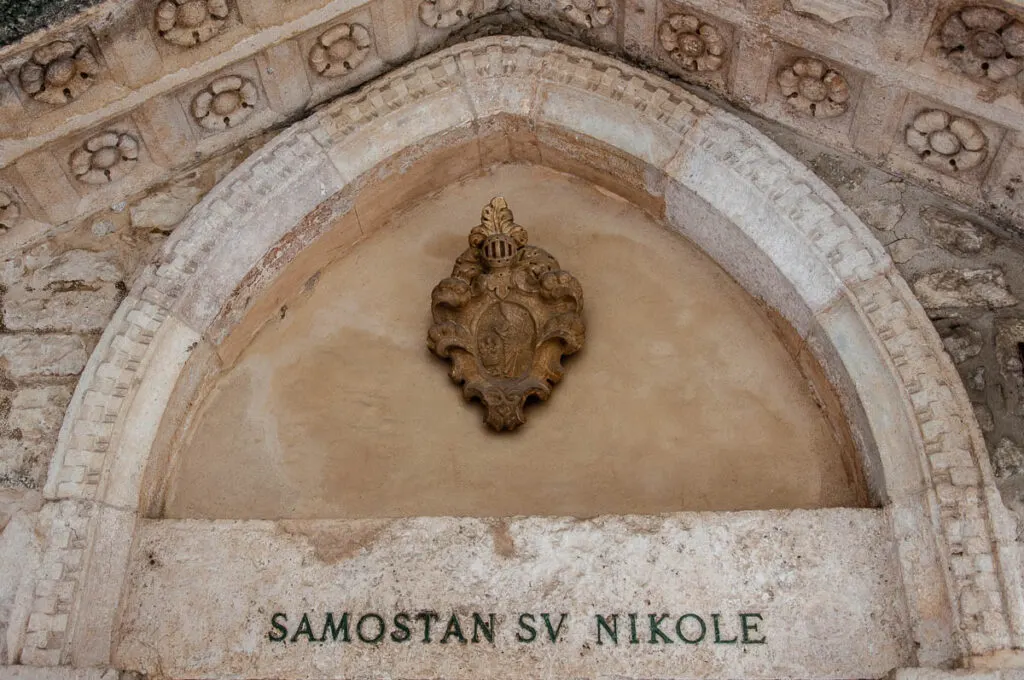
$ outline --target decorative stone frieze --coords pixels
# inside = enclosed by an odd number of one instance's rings
[[[191,47],[210,40],[224,29],[230,10],[226,0],[163,0],[157,8],[155,17],[157,30],[163,39],[173,44],[183,47]]]
[[[661,46],[673,59],[676,63],[686,70],[706,72],[715,71],[721,68],[727,48],[726,42],[718,28],[692,15],[680,14],[673,14],[660,24],[658,35]]]
[[[338,77],[348,74],[359,66],[369,54],[372,40],[369,30],[360,23],[345,23],[334,27],[320,35],[309,53],[308,61],[311,68],[317,73],[326,77]]]
[[[954,173],[974,169],[983,163],[988,155],[988,140],[978,124],[966,118],[956,117],[943,110],[932,109],[920,112],[906,130],[905,140],[907,144],[925,164],[946,173]]]
[[[1024,66],[1024,24],[1007,13],[996,8],[975,6],[965,8],[954,14],[945,21],[940,30],[942,49],[948,60],[964,73],[976,79],[998,82],[1018,74]]]
[[[136,164],[139,154],[139,143],[132,135],[115,131],[105,131],[90,138],[78,149],[71,154],[70,165],[73,175],[80,181],[87,184],[103,184],[120,179],[129,173]]]
[[[821,118],[831,118],[841,115],[847,111],[850,97],[850,88],[845,78],[837,71],[818,59],[808,58],[800,58],[778,72],[777,81],[788,105],[793,109],[804,115]]]
[[[200,126],[208,130],[223,130],[240,124],[254,111],[258,98],[258,89],[251,80],[235,75],[221,77],[213,81],[193,99],[191,107],[192,115]]]
[[[100,69],[99,64],[89,47],[84,45],[77,47],[70,41],[56,41],[35,50],[29,60],[24,63],[19,71],[19,78],[22,89],[36,100],[53,105],[64,105],[76,99],[92,86]]]
[[[475,0],[423,0],[419,5],[418,13],[423,24],[435,28],[448,28],[470,17],[475,5]]]
[[[15,227],[20,220],[21,216],[21,209],[16,199],[13,194],[0,189],[0,234],[8,232]]]
[[[562,12],[571,22],[585,28],[603,27],[609,24],[614,16],[614,10],[611,0],[568,0],[563,4]]]

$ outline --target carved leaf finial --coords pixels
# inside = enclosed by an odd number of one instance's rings
[[[583,292],[578,280],[560,268],[556,259],[540,248],[527,245],[527,230],[516,223],[505,198],[495,197],[482,209],[481,222],[470,231],[469,248],[458,257],[451,276],[441,281],[432,292],[433,324],[428,334],[428,347],[439,357],[452,361],[451,378],[462,386],[465,399],[479,399],[488,410],[484,421],[495,431],[512,430],[525,422],[524,405],[530,396],[546,400],[563,373],[561,358],[583,347],[585,330],[582,318]]]

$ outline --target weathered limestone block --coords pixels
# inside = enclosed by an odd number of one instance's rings
[[[35,530],[36,513],[18,512],[0,533],[0,666],[17,662],[16,653],[20,647],[24,629],[26,608],[17,606],[28,599],[23,584],[23,574],[35,572],[40,560],[41,545]]]
[[[4,322],[9,330],[90,333],[102,332],[124,295],[115,284],[104,284],[95,290],[73,290],[62,292],[30,291],[20,286],[9,291],[5,297],[3,306]]]
[[[1005,478],[1024,471],[1024,450],[1009,438],[1003,438],[990,454],[994,473],[997,478]]]
[[[934,309],[964,307],[985,307],[994,308],[1014,306],[1018,303],[1017,298],[1009,291],[1002,271],[995,268],[988,269],[951,269],[932,272],[919,277],[913,284],[913,289],[921,303],[927,309]]]
[[[0,487],[19,489],[37,489],[42,487],[53,450],[53,444],[39,441],[27,441],[9,436],[0,437]]]
[[[56,440],[66,407],[71,398],[72,390],[69,385],[50,385],[24,388],[17,392],[12,401],[8,422],[10,431],[17,431],[21,439],[28,441],[44,441],[53,444]]]
[[[100,282],[114,283],[123,279],[123,273],[113,253],[99,253],[83,250],[71,250],[56,257],[48,263],[35,270],[29,279],[29,288],[39,290],[66,289],[76,284],[92,284]]]
[[[192,207],[198,202],[205,192],[202,188],[186,184],[172,186],[163,191],[151,193],[129,208],[131,223],[134,228],[167,232],[171,231],[187,214]]]
[[[949,251],[960,255],[969,256],[990,248],[995,242],[994,236],[969,220],[956,215],[929,207],[921,211],[920,215],[922,225],[926,234],[939,246]]]
[[[943,346],[957,364],[962,363],[968,359],[977,356],[982,351],[982,340],[981,333],[967,325],[958,324],[946,329],[940,329],[940,333],[943,337]]]
[[[12,335],[0,335],[0,360],[6,362],[10,376],[15,380],[32,380],[63,377],[73,377],[79,375],[83,369],[88,358],[90,348],[83,337],[60,334],[14,334]]]

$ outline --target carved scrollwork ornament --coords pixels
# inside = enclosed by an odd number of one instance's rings
[[[345,75],[357,68],[369,55],[372,40],[367,27],[357,23],[346,23],[334,27],[320,35],[309,54],[309,66],[317,73],[326,77],[337,77]]]
[[[14,228],[20,220],[21,216],[21,210],[19,205],[14,196],[10,193],[6,191],[0,190],[0,234],[6,233]]]
[[[193,116],[201,127],[210,130],[223,130],[240,124],[254,111],[258,98],[257,88],[253,82],[239,76],[232,75],[218,78],[212,82],[193,99],[191,108]]]
[[[73,43],[66,41],[57,41],[34,50],[31,58],[22,65],[19,71],[19,78],[22,89],[36,100],[53,105],[64,105],[76,99],[92,86],[101,67],[88,46],[75,47]]]
[[[685,70],[705,72],[718,70],[723,64],[727,45],[720,31],[713,25],[703,22],[695,16],[682,14],[674,14],[660,24],[658,35],[661,46]]]
[[[419,5],[419,16],[423,24],[435,28],[447,28],[453,26],[466,19],[471,18],[475,4],[475,0],[422,0]]]
[[[115,181],[129,174],[136,164],[139,154],[139,143],[131,134],[107,131],[88,138],[82,146],[71,154],[70,161],[71,171],[78,180],[87,184],[103,184]]]
[[[967,7],[952,15],[944,23],[940,31],[940,38],[944,54],[960,71],[976,79],[998,82],[1017,75],[1024,67],[1024,23],[1001,10],[990,7]]]
[[[230,11],[226,0],[163,0],[158,6],[156,12],[156,27],[162,38],[171,43],[183,47],[191,47],[209,40],[218,34],[225,26]]]
[[[915,151],[923,163],[946,173],[954,173],[971,170],[982,164],[987,157],[988,140],[981,128],[974,122],[966,118],[953,116],[945,111],[932,109],[920,112],[906,130],[906,144]]]
[[[563,14],[576,25],[589,29],[608,25],[614,17],[614,9],[611,0],[566,0],[562,7]]]
[[[811,58],[800,58],[778,72],[777,81],[788,105],[801,114],[821,118],[829,118],[841,115],[847,111],[850,94],[849,87],[844,77],[838,72],[819,60]]]
[[[437,285],[432,292],[433,323],[428,334],[428,348],[438,356],[451,361],[450,378],[462,386],[465,399],[479,399],[486,408],[485,423],[496,431],[512,430],[525,423],[524,404],[532,396],[545,401],[563,374],[562,357],[577,352],[584,345],[583,292],[579,282],[561,267],[548,252],[528,244],[527,230],[516,223],[504,198],[496,197],[482,210],[481,223],[469,233],[469,248],[457,258],[452,274]]]

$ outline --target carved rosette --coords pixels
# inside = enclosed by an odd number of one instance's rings
[[[366,27],[357,23],[346,23],[334,27],[320,35],[309,54],[309,65],[317,73],[326,77],[337,77],[345,75],[357,68],[368,57],[372,41],[370,34]]]
[[[103,184],[115,181],[129,174],[136,164],[139,153],[139,142],[130,134],[113,131],[106,131],[90,138],[84,142],[82,146],[71,154],[70,165],[73,174],[80,181],[87,184]]]
[[[465,19],[470,18],[475,4],[475,0],[423,0],[419,5],[419,17],[423,24],[435,28],[447,28],[457,24]]]
[[[223,130],[240,124],[254,111],[258,98],[257,89],[253,81],[234,75],[217,78],[193,98],[191,109],[192,113],[199,126],[209,130]]]
[[[428,346],[437,356],[451,361],[450,378],[462,386],[465,399],[480,399],[486,409],[485,422],[495,431],[512,430],[525,422],[524,404],[532,396],[545,401],[563,374],[562,357],[577,352],[584,345],[583,294],[580,284],[570,273],[561,270],[556,259],[542,249],[528,245],[527,230],[514,222],[513,216],[504,199],[497,196],[483,210],[480,224],[472,229],[469,236],[470,247],[457,258],[451,277],[442,280],[432,291],[433,324],[428,333]]]
[[[562,12],[570,21],[579,26],[589,29],[608,25],[614,16],[614,10],[611,0],[569,0],[562,6]]]
[[[727,45],[720,31],[714,26],[704,22],[692,15],[674,14],[660,24],[658,36],[661,47],[685,70],[706,72],[718,70],[722,66]]]
[[[778,72],[777,81],[788,105],[799,113],[809,116],[821,118],[829,118],[841,115],[847,111],[850,94],[849,87],[844,77],[838,72],[819,60],[811,58],[800,58]]]
[[[6,233],[15,227],[21,219],[21,210],[19,205],[14,196],[10,193],[6,191],[0,190],[0,234]]]
[[[967,7],[952,15],[941,27],[940,36],[943,51],[949,61],[964,73],[976,79],[998,82],[1018,74],[1024,66],[1024,24],[1003,11],[989,7]]]
[[[225,27],[229,11],[227,0],[163,0],[157,7],[155,20],[157,29],[162,38],[171,43],[183,47],[191,47],[209,40],[218,34]]]
[[[23,64],[19,71],[19,78],[22,89],[36,100],[53,105],[62,105],[73,101],[91,87],[101,67],[88,46],[75,47],[73,43],[66,41],[56,41],[35,50],[29,60]]]
[[[976,123],[968,119],[954,116],[943,110],[925,110],[918,114],[906,131],[906,144],[914,150],[924,163],[941,171],[948,173],[970,170],[979,166],[986,160],[988,141],[984,133]]]

